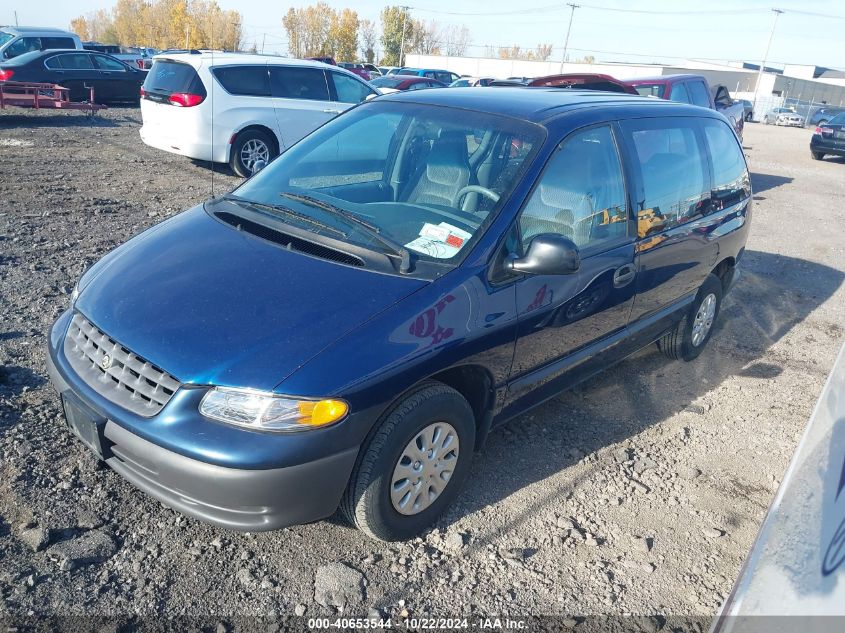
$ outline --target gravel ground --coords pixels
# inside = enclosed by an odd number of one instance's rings
[[[201,615],[225,622],[240,614],[327,615],[336,613],[435,616],[479,614],[652,614],[713,616],[729,592],[791,456],[843,338],[845,249],[845,159],[810,160],[807,130],[748,125],[745,143],[752,170],[756,204],[743,274],[725,302],[716,334],[700,358],[693,363],[669,362],[652,346],[575,390],[562,395],[494,433],[485,452],[476,457],[470,481],[457,504],[432,532],[407,544],[377,544],[335,519],[270,533],[242,534],[207,526],[164,507],[99,465],[63,425],[58,398],[45,378],[45,335],[54,318],[66,307],[73,284],[84,268],[133,234],[205,198],[211,193],[210,170],[140,143],[138,110],[113,108],[92,121],[79,114],[0,113],[0,337],[0,616],[91,614],[116,616]],[[214,187],[219,194],[238,181],[218,174]]]

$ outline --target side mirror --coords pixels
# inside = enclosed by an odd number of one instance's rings
[[[562,235],[550,233],[536,235],[532,240],[524,257],[511,256],[506,261],[506,265],[515,272],[531,274],[562,275],[574,273],[580,268],[580,257],[577,245],[570,239]]]

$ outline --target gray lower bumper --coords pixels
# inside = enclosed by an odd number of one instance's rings
[[[111,420],[106,420],[103,434],[107,447],[105,463],[137,487],[163,503],[185,514],[225,528],[244,531],[265,531],[313,521],[330,516],[337,508],[357,456],[357,448],[299,465],[275,469],[249,470],[225,467],[207,463],[178,454],[140,437]],[[74,391],[56,368],[48,350],[48,372],[55,388],[61,393]]]
[[[159,447],[108,420],[104,436],[109,440],[111,455],[105,463],[140,489],[174,509],[207,522],[231,529],[249,531],[271,530],[324,518],[332,514],[337,507],[357,454],[355,450],[293,467],[264,470],[242,470],[223,467],[194,460]]]

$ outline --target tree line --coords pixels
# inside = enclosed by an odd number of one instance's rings
[[[378,21],[360,18],[356,10],[349,8],[335,9],[320,0],[315,4],[300,8],[291,8],[282,16],[282,24],[287,34],[289,54],[295,57],[331,56],[340,61],[354,61],[363,57],[367,62],[398,66],[405,64],[404,56],[410,53],[456,56],[465,56],[472,40],[470,32],[466,25],[446,24],[413,18],[407,8],[387,5],[380,13]],[[209,48],[237,51],[243,48],[242,16],[238,11],[221,9],[215,0],[118,0],[110,10],[104,9],[75,18],[69,27],[84,40],[94,40],[104,43],[159,48]],[[486,56],[508,59],[548,60],[552,51],[552,44],[541,44],[533,50],[518,47],[486,47]]]
[[[240,50],[242,42],[242,18],[238,11],[221,9],[215,0],[119,0],[111,10],[102,9],[76,18],[71,21],[70,28],[84,40],[93,40],[101,43],[151,47],[159,49],[180,48],[211,48],[227,50]]]

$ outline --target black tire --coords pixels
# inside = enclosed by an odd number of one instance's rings
[[[825,155],[825,154],[821,152],[811,151],[811,157],[815,160],[823,160]]]
[[[270,134],[264,131],[256,129],[249,129],[239,133],[232,145],[230,160],[230,166],[233,172],[238,176],[246,178],[253,175],[253,166],[249,159],[245,158],[244,154],[249,152],[244,150],[251,144],[257,148],[261,147],[265,148],[261,155],[266,155],[266,163],[272,161],[278,154],[275,141]]]
[[[698,357],[712,335],[719,314],[723,293],[723,283],[716,275],[711,273],[700,288],[688,313],[683,319],[657,342],[659,348],[669,359],[690,361]],[[703,338],[694,345],[693,340],[694,323],[704,301],[711,296],[715,298],[715,310],[710,320],[711,324]]]
[[[455,390],[441,383],[430,381],[423,384],[394,406],[371,435],[360,454],[341,504],[341,510],[346,519],[370,537],[385,541],[405,540],[418,534],[435,522],[456,496],[469,473],[475,442],[475,423],[473,413],[467,401]],[[446,422],[452,426],[458,437],[458,453],[454,468],[442,491],[428,507],[415,514],[402,514],[395,508],[391,499],[391,489],[393,474],[405,449],[423,429],[436,422]]]

